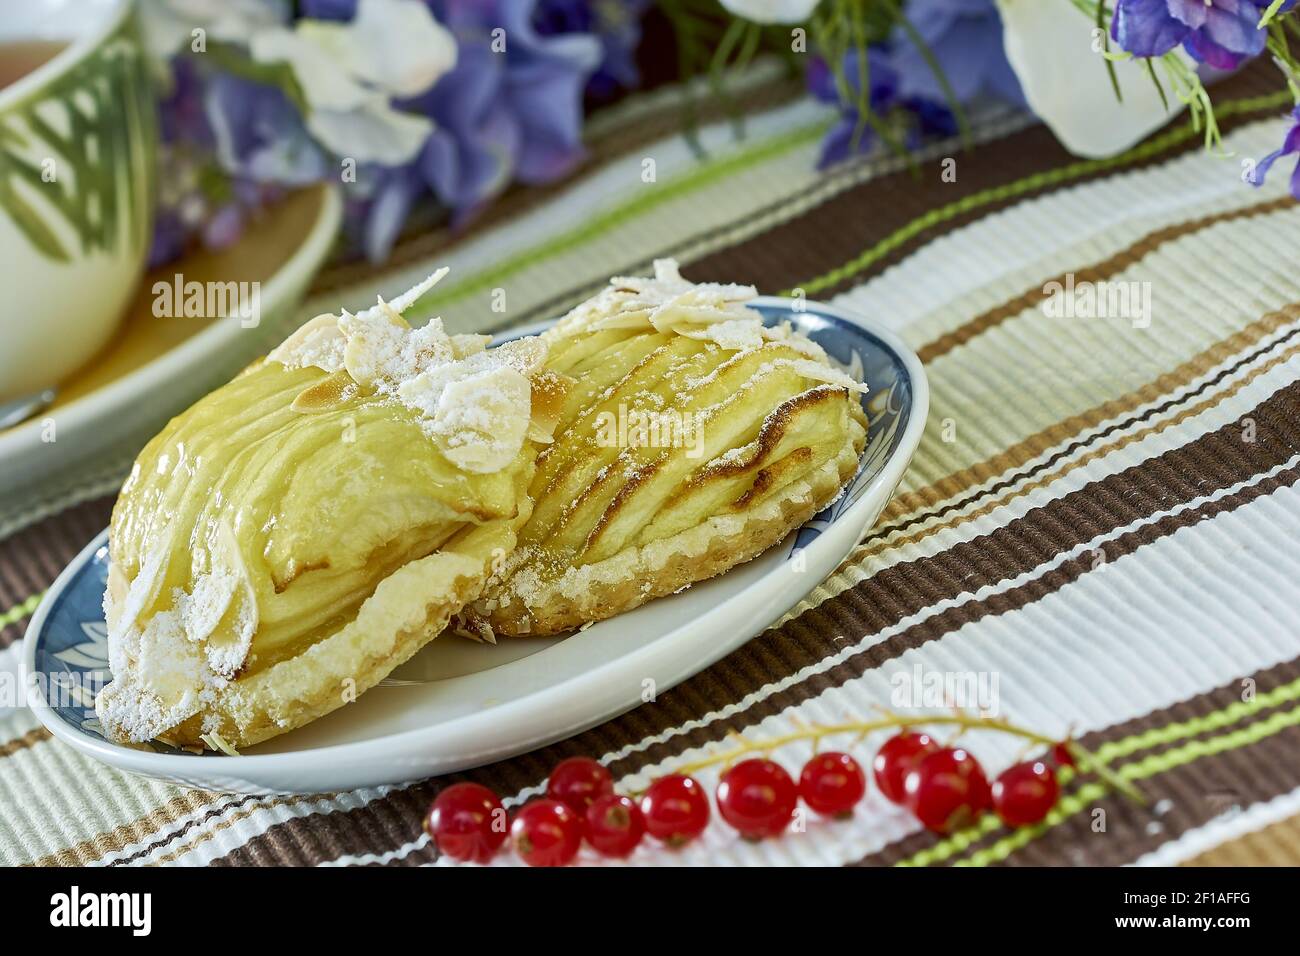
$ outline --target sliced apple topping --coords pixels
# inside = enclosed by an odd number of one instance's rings
[[[655,277],[615,277],[604,291],[576,307],[544,337],[553,342],[572,338],[581,333],[630,331],[642,333],[651,329],[665,335],[675,334],[722,347],[730,352],[760,348],[766,342],[780,341],[822,363],[827,359],[823,350],[809,339],[794,334],[789,322],[770,327],[746,304],[757,295],[753,286],[715,283],[695,284],[681,277],[675,260],[665,258],[654,262]]]
[[[423,430],[452,464],[466,472],[483,474],[501,470],[515,458],[526,439],[546,440],[551,426],[533,424],[533,379],[543,374],[548,348],[539,336],[522,339],[488,350],[489,336],[474,334],[449,335],[436,317],[420,328],[411,328],[401,314],[446,273],[445,268],[389,303],[380,298],[375,306],[352,315],[346,311],[339,317],[317,317],[268,356],[288,368],[319,367],[331,375],[313,383],[296,395],[291,410],[306,413],[334,410],[361,392],[391,397],[419,413]]]
[[[346,369],[342,369],[314,382],[295,397],[290,407],[293,411],[307,414],[332,410],[343,404],[358,392],[358,384]]]

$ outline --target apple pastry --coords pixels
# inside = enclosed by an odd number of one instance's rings
[[[831,364],[823,349],[785,324],[769,328],[745,303],[756,295],[753,287],[691,283],[681,278],[673,261],[657,261],[654,278],[617,278],[545,333],[549,369],[573,379],[550,443],[540,452],[529,492],[534,509],[518,533],[518,545],[494,576],[485,593],[458,617],[463,632],[490,641],[498,634],[554,634],[603,619],[722,572],[761,553],[836,499],[854,474],[867,436],[860,395],[867,387]]]
[[[567,380],[544,366],[549,342],[535,337],[487,350],[485,336],[447,334],[438,319],[413,330],[401,315],[443,272],[402,296],[357,314],[321,316],[309,322],[266,357],[171,421],[139,455],[113,511],[110,536],[111,566],[105,600],[112,679],[96,700],[97,713],[108,736],[123,742],[164,741],[181,746],[226,750],[251,745],[320,717],[375,684],[444,628],[452,614],[479,595],[489,575],[512,550],[531,509],[530,486],[537,456],[562,408]]]

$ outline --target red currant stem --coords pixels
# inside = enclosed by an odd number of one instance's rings
[[[1066,740],[1064,746],[1074,758],[1080,770],[1093,773],[1113,790],[1122,794],[1140,805],[1145,806],[1147,801],[1135,787],[1112,770],[1102,761],[1093,754],[1072,740]]]
[[[810,740],[816,746],[824,737],[853,733],[860,739],[877,730],[930,725],[947,725],[969,730],[993,730],[1018,736],[1033,744],[1051,748],[1062,742],[999,718],[985,718],[958,713],[923,716],[886,714],[875,720],[823,725],[801,726],[795,731],[755,743],[740,736],[738,746],[729,750],[715,753],[677,768],[673,772],[686,775],[721,764],[728,765],[750,753],[766,753],[792,742]],[[1112,770],[1100,759],[1073,740],[1063,742],[1079,764],[1080,770],[1093,773],[1109,787],[1141,805],[1148,802],[1138,790]]]

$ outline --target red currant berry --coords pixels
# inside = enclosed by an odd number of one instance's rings
[[[903,732],[886,741],[874,758],[873,765],[873,774],[879,790],[886,798],[895,803],[903,803],[905,799],[904,785],[907,772],[923,757],[938,750],[940,746],[927,734],[915,732]]]
[[[858,762],[847,754],[839,752],[826,752],[813,757],[803,768],[799,784],[800,795],[808,806],[817,813],[829,816],[847,816],[865,794],[866,786],[865,774]]]
[[[614,784],[611,772],[595,760],[584,757],[572,757],[562,761],[553,769],[548,780],[547,797],[564,803],[581,816],[596,799],[614,793]]]
[[[699,783],[689,776],[674,774],[655,780],[642,797],[641,804],[647,831],[656,838],[672,846],[681,846],[696,838],[707,826],[710,816],[709,799]]]
[[[991,795],[986,776],[975,758],[961,748],[942,748],[922,758],[908,772],[905,779],[906,804],[926,827],[937,832],[946,832],[969,824],[990,805]]]
[[[1014,765],[1002,773],[993,784],[991,792],[993,807],[1002,821],[1009,826],[1016,827],[1037,823],[1043,820],[1059,799],[1059,785],[1054,770],[1041,760]]]
[[[790,824],[798,797],[796,785],[786,770],[771,760],[755,758],[742,761],[723,773],[717,792],[717,802],[721,816],[747,839],[758,839],[780,835]]]
[[[457,860],[485,863],[500,849],[507,836],[506,816],[500,800],[490,789],[479,784],[466,782],[454,784],[442,790],[434,800],[424,822],[425,829],[434,840],[440,853]]]
[[[625,796],[610,794],[598,799],[587,808],[585,816],[587,840],[592,847],[604,856],[621,858],[629,855],[641,841],[646,829],[645,819],[636,802]]]
[[[1070,749],[1068,740],[1055,744],[1053,751],[1053,759],[1057,766],[1074,768],[1077,764],[1073,754]]]
[[[581,819],[565,804],[549,799],[539,799],[529,803],[519,810],[512,824],[511,837],[513,847],[522,860],[530,866],[546,867],[563,866],[572,861],[579,850],[582,834]]]

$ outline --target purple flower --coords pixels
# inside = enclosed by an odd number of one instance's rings
[[[1001,19],[993,0],[911,0],[905,11],[909,22],[939,65],[956,101],[964,104],[981,95],[989,95],[1023,107],[1025,100],[1017,78],[1005,55]],[[948,96],[924,54],[900,26],[895,32],[891,59],[898,74],[899,96],[905,100],[947,104]]]
[[[1292,123],[1285,136],[1281,147],[1259,160],[1253,173],[1249,178],[1250,183],[1257,187],[1263,185],[1268,172],[1276,160],[1284,156],[1300,153],[1300,106],[1296,106],[1291,115]],[[1292,172],[1289,186],[1291,195],[1300,200],[1300,161]]]
[[[838,105],[842,116],[824,138],[818,166],[824,168],[839,162],[856,153],[866,152],[875,144],[876,135],[871,126],[861,121],[856,102],[860,81],[858,51],[850,49],[846,55],[843,67],[843,76],[852,94],[848,102],[842,102],[839,87],[829,66],[820,58],[812,59],[808,71],[807,80],[810,91],[818,100]],[[871,46],[868,50],[868,102],[872,113],[879,116],[898,105],[898,75],[884,49]]]
[[[212,249],[222,249],[234,244],[242,233],[244,214],[238,203],[231,202],[218,209],[205,224],[203,230],[203,242],[206,247]]]
[[[359,181],[377,181],[376,185],[352,204],[352,214],[362,220],[350,228],[371,261],[385,259],[415,203],[430,192],[453,213],[453,223],[462,224],[513,181],[531,184],[550,182],[568,173],[581,159],[582,100],[587,81],[600,63],[601,47],[595,37],[582,32],[543,36],[534,26],[538,0],[441,0],[433,5],[436,18],[454,32],[458,45],[457,65],[424,94],[397,104],[398,108],[429,116],[436,126],[418,157],[409,165],[391,169],[369,168],[359,173]],[[505,51],[494,50],[493,30],[502,28]]]
[[[358,184],[348,195],[348,230],[372,261],[386,257],[416,202],[431,192],[453,214],[453,221],[461,224],[513,181],[529,184],[550,182],[568,173],[580,160],[583,92],[598,68],[608,69],[613,77],[627,79],[643,0],[625,0],[612,4],[628,11],[626,20],[609,16],[610,3],[584,0],[430,0],[435,19],[453,32],[457,41],[457,64],[427,92],[393,104],[399,109],[430,117],[436,127],[413,163],[393,168],[370,166],[358,171]],[[349,20],[354,14],[357,0],[304,0],[304,14],[324,19]],[[611,52],[626,44],[626,61]]]
[[[993,0],[912,0],[906,8],[907,19],[939,66],[954,98],[962,104],[981,96],[993,96],[1021,106],[1026,104],[1019,83],[1004,53],[1001,20]],[[903,132],[912,146],[924,135],[955,135],[957,123],[950,109],[950,95],[932,69],[925,55],[906,30],[899,27],[888,44],[869,49],[871,110],[879,116],[900,107],[911,115],[911,125]],[[841,105],[842,118],[825,138],[819,166],[824,167],[847,157],[852,152],[864,152],[872,147],[877,136],[869,126],[861,129],[855,100],[857,93],[857,52],[851,50],[846,56],[844,74],[854,94],[849,103],[841,103],[833,77],[824,62],[815,60],[809,70],[809,85],[816,98]]]
[[[404,167],[389,169],[370,167],[358,171],[358,185],[350,187],[345,205],[344,229],[348,236],[350,244],[360,249],[371,262],[379,262],[385,259],[400,233],[416,200],[428,193],[429,187],[413,162]],[[365,188],[366,183],[375,183],[372,189]]]
[[[171,60],[171,74],[172,82],[166,94],[159,102],[159,119],[160,139],[165,144],[184,143],[211,148],[212,136],[204,99],[207,84],[194,59],[182,56]]]
[[[539,35],[548,36],[566,33],[592,33],[601,42],[602,59],[587,83],[586,94],[594,100],[607,100],[622,89],[631,89],[639,84],[639,72],[636,61],[636,50],[640,40],[640,23],[652,0],[539,0],[533,21]]]
[[[592,35],[569,33],[543,37],[532,27],[537,0],[443,0],[444,14],[439,19],[452,29],[460,43],[461,61],[423,99],[428,113],[438,125],[426,153],[426,159],[448,154],[436,141],[452,138],[457,169],[435,170],[425,161],[426,175],[442,200],[457,210],[468,209],[499,191],[512,178],[530,184],[549,182],[569,172],[581,158],[582,91],[601,59],[600,44]],[[501,27],[505,52],[494,51],[492,31]]]
[[[1111,26],[1111,35],[1122,49],[1139,57],[1161,56],[1179,44],[1196,60],[1218,69],[1234,69],[1263,50],[1267,35],[1257,24],[1271,0],[1118,0]],[[1278,12],[1286,12],[1294,6],[1296,0],[1286,0]]]
[[[336,21],[349,21],[353,19],[356,12],[357,0],[299,0],[299,11],[302,17],[313,19]]]
[[[152,238],[147,260],[147,267],[151,269],[178,259],[184,253],[191,233],[177,211],[171,208],[161,207],[155,213]]]
[[[208,121],[214,138],[217,161],[225,171],[238,179],[288,186],[298,186],[318,181],[332,171],[320,149],[306,131],[299,111],[280,88],[254,82],[225,73],[214,73],[207,87],[204,99]]]
[[[159,197],[149,261],[154,266],[180,257],[196,240],[211,248],[225,247],[238,239],[250,212],[273,200],[287,188],[321,180],[332,171],[325,158],[305,130],[299,112],[281,89],[211,69],[201,59],[182,55],[171,60],[172,82],[167,95],[160,103]]]

